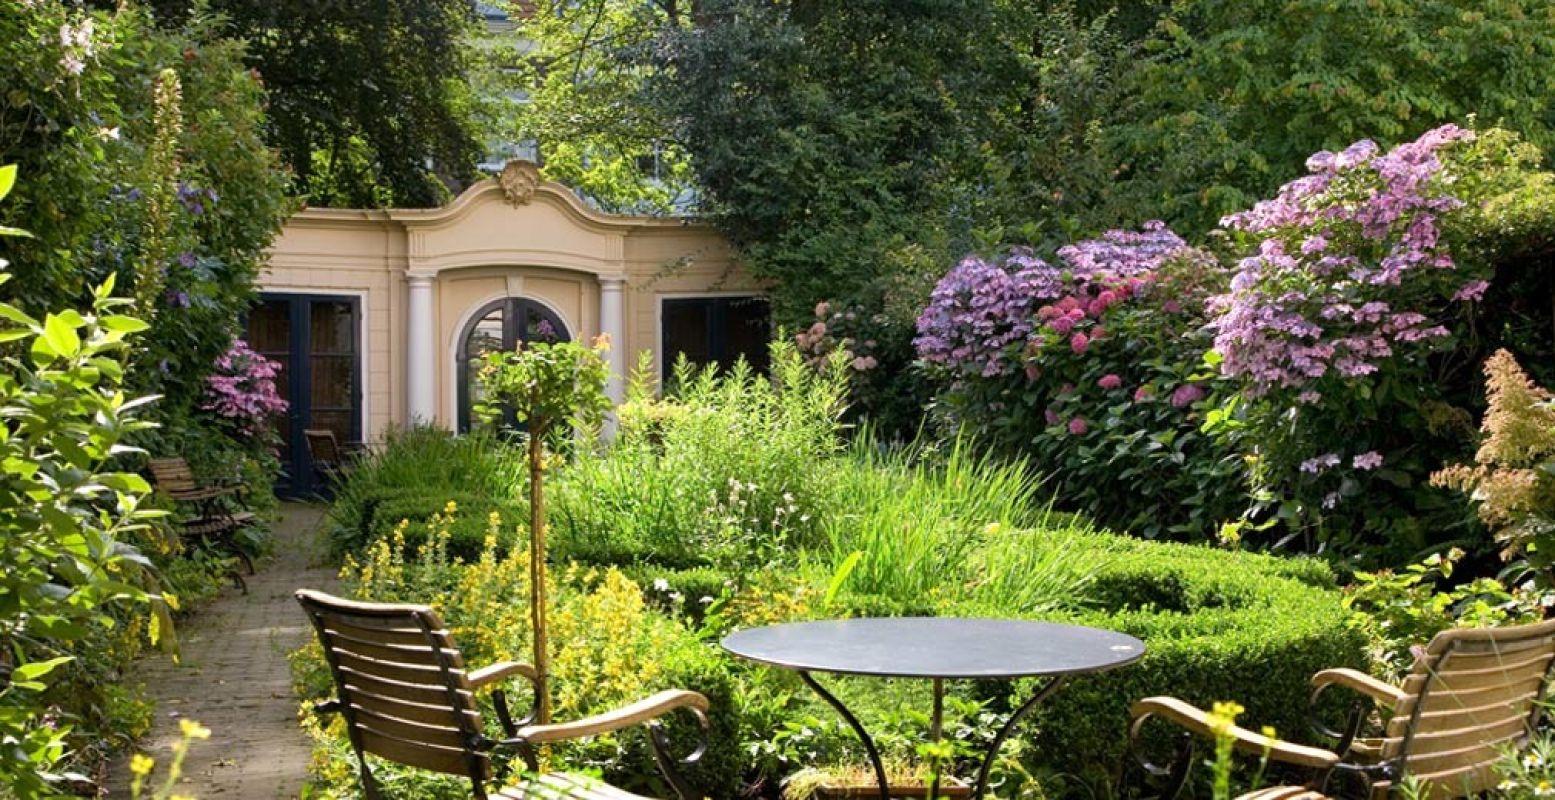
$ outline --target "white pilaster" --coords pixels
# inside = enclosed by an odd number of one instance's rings
[[[409,274],[408,279],[407,359],[406,383],[408,416],[411,423],[436,424],[436,379],[433,287],[436,276],[428,274]]]
[[[610,372],[606,387],[606,394],[616,405],[624,400],[625,356],[625,315],[623,297],[625,282],[623,278],[601,277],[600,282],[600,311],[599,316],[601,333],[610,339],[610,348],[606,356]],[[614,411],[606,415],[601,433],[605,442],[615,439],[618,423]]]
[[[607,387],[607,395],[618,404],[624,399],[624,382],[626,371],[625,357],[626,343],[624,338],[625,324],[624,292],[625,280],[621,278],[606,277],[600,279],[600,331],[610,339],[611,346],[607,356],[611,374]]]

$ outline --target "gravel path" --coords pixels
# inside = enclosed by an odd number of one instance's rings
[[[297,588],[333,589],[335,573],[322,565],[318,530],[323,514],[322,507],[286,503],[275,531],[277,557],[262,565],[258,575],[248,577],[248,595],[229,590],[179,627],[183,658],[181,666],[157,656],[143,660],[134,678],[144,681],[157,705],[155,729],[141,742],[141,749],[163,764],[177,739],[179,718],[194,719],[212,730],[211,739],[192,745],[179,791],[206,800],[268,800],[298,797],[306,775],[311,745],[296,721],[299,702],[292,693],[286,653],[305,643],[313,634],[292,594]],[[127,757],[113,764],[109,785],[111,798],[128,798]]]

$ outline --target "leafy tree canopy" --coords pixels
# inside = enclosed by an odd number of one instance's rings
[[[311,0],[160,0],[155,4],[162,24],[177,24],[195,5],[223,16],[229,34],[248,41],[248,62],[262,77],[268,93],[269,140],[295,172],[295,187],[317,206],[435,206],[447,198],[450,189],[472,178],[480,153],[477,131],[480,101],[471,90],[470,73],[476,60],[474,4],[466,0],[380,0],[322,3]]]

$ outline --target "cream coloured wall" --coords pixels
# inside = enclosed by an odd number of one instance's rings
[[[623,281],[617,363],[629,370],[643,350],[658,350],[660,301],[665,297],[759,293],[762,287],[739,268],[727,243],[709,227],[679,219],[607,216],[588,208],[564,186],[542,183],[524,203],[510,197],[494,179],[478,183],[443,208],[370,210],[310,209],[295,214],[272,247],[268,267],[259,281],[263,292],[341,293],[362,298],[364,435],[377,441],[388,426],[409,424],[413,415],[410,387],[425,380],[433,383],[432,421],[451,428],[457,412],[455,355],[464,327],[481,306],[506,296],[537,300],[557,313],[575,339],[588,340],[612,326],[601,318],[602,282]],[[409,341],[411,306],[407,287],[410,275],[431,277],[430,360]]]

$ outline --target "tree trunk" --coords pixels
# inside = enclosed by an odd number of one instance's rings
[[[531,605],[533,636],[533,658],[537,676],[534,687],[538,697],[536,722],[547,725],[551,719],[551,704],[549,694],[549,663],[546,624],[546,551],[545,541],[546,529],[542,487],[543,457],[543,428],[539,421],[530,419],[529,454],[531,525],[530,557]]]

